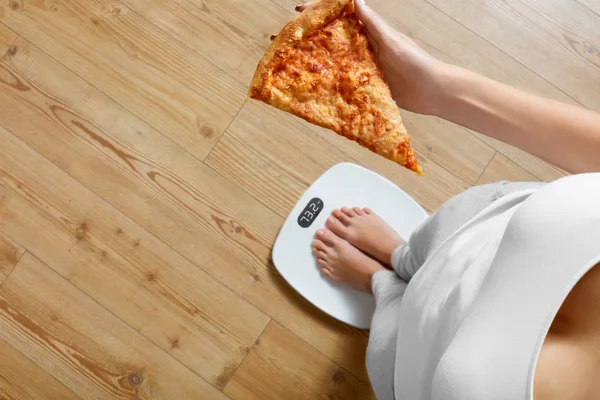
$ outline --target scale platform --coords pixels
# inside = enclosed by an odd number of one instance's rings
[[[342,284],[333,282],[322,275],[312,254],[311,244],[317,229],[325,227],[326,220],[334,209],[344,207],[369,207],[392,226],[403,238],[408,239],[415,228],[419,226],[428,216],[427,212],[412,198],[390,181],[367,169],[351,163],[342,163],[331,168],[315,181],[299,200],[284,223],[274,245],[273,254],[273,262],[278,271],[291,286],[311,303],[326,313],[343,322],[361,329],[369,329],[375,306],[374,300],[371,295],[352,289]]]

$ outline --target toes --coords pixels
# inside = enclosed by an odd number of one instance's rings
[[[328,247],[323,241],[319,239],[315,239],[312,243],[312,246],[314,250],[326,251]]]
[[[344,207],[342,207],[341,211],[345,214],[350,217],[354,217],[358,215],[352,208]]]
[[[329,272],[329,267],[327,261],[326,261],[322,259],[318,259],[317,262],[317,264],[322,272]]]
[[[329,229],[333,232],[340,237],[344,238],[346,237],[347,229],[345,225],[339,220],[335,217],[332,216],[327,219],[326,225],[328,229]]]
[[[362,211],[364,210],[358,207],[354,207],[353,210],[356,214],[360,216],[365,215],[364,211]]]
[[[369,208],[363,208],[364,213],[367,214],[371,214],[374,212]]]
[[[325,251],[314,248],[313,249],[313,254],[318,260],[322,260],[327,261],[327,254]]]
[[[350,221],[350,217],[340,209],[335,209],[334,211],[333,209],[332,216],[333,216],[343,223],[344,225],[348,225],[348,224]]]
[[[332,281],[337,282],[339,281],[329,270],[325,268],[321,268],[321,270],[322,274]]]
[[[330,230],[328,229],[319,229],[316,234],[318,241],[324,242],[323,243],[327,246],[332,247],[340,240],[341,240],[337,235]]]

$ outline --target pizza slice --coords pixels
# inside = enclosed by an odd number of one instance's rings
[[[279,109],[289,112],[312,123],[329,129],[388,159],[392,160],[421,175],[423,171],[417,161],[397,106],[394,101],[381,69],[377,64],[363,27],[354,12],[352,0],[317,0],[298,16],[288,23],[276,37],[258,66],[249,90],[249,97],[260,100]]]

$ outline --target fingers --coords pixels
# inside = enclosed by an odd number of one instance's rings
[[[296,6],[295,9],[297,12],[301,12],[305,10],[312,2],[307,2]]]
[[[366,28],[368,32],[376,42],[379,42],[390,34],[391,29],[379,14],[374,11],[361,0],[358,0],[354,2],[356,13],[360,20]]]

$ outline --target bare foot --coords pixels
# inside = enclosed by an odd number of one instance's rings
[[[371,279],[374,273],[384,269],[380,263],[364,254],[348,242],[327,229],[319,229],[316,234],[313,244],[313,253],[322,272],[325,275],[334,281],[346,283],[351,287],[366,292],[371,293]]]
[[[371,210],[367,208],[357,208],[359,207],[350,208],[344,207],[340,210],[334,210],[327,221],[327,227],[337,235],[362,251],[370,255],[385,265],[391,265],[391,259],[392,253],[396,247],[405,243],[398,233],[391,228],[385,221]]]

